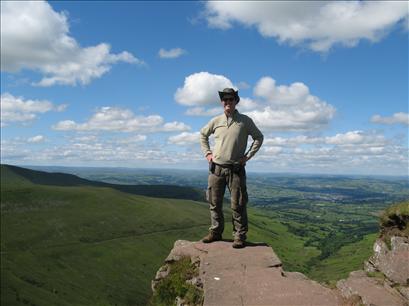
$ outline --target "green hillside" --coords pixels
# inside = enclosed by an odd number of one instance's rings
[[[151,294],[150,282],[177,239],[198,240],[206,233],[210,221],[207,203],[189,200],[147,197],[105,186],[99,186],[97,182],[87,181],[71,175],[53,174],[7,166],[1,166],[1,305],[144,305]],[[278,218],[264,210],[249,208],[249,242],[268,242],[283,261],[285,270],[311,272],[311,261],[321,254],[316,246],[307,246],[308,237],[297,236]],[[359,254],[347,254],[355,259],[352,264],[337,260],[341,269],[352,271],[366,258]],[[334,279],[332,268],[324,263],[315,275],[318,280]],[[231,239],[231,212],[227,205],[225,218],[226,222],[224,238]]]
[[[313,269],[307,274],[311,278],[332,284],[335,284],[337,280],[347,278],[349,274],[352,270],[363,269],[363,261],[368,259],[373,253],[373,249],[372,247],[378,235],[379,234],[371,234],[365,235],[363,239],[359,241],[342,247],[339,251],[320,262],[317,262]]]
[[[206,204],[195,201],[151,198],[126,193],[106,187],[41,185],[32,183],[8,167],[1,168],[1,305],[143,305],[150,295],[150,281],[177,239],[197,239],[207,231],[209,218]],[[57,175],[56,179],[75,182],[71,176]],[[43,180],[53,178],[45,174],[45,178],[36,177]]]

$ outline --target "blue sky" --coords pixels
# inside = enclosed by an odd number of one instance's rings
[[[222,112],[216,91],[229,86],[237,88],[242,99],[237,109],[253,118],[266,137],[262,148],[248,164],[249,169],[255,171],[345,174],[373,174],[408,175],[408,2],[337,1],[333,2],[129,2],[12,2],[2,1],[1,6],[1,162],[22,165],[100,166],[187,168],[207,169],[206,161],[200,151],[198,132],[213,116]]]

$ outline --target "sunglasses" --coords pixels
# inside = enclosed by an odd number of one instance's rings
[[[233,98],[223,98],[223,100],[221,101],[228,102],[232,102],[236,100]]]

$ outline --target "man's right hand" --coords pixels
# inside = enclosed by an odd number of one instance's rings
[[[211,160],[212,162],[213,156],[210,152],[207,156],[206,154],[206,158],[210,164]]]

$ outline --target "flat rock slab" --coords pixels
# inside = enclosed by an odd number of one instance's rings
[[[359,295],[361,298],[364,305],[379,306],[405,306],[409,305],[409,301],[405,301],[404,297],[400,295],[394,290],[383,282],[381,282],[373,278],[368,277],[364,271],[355,271],[350,273],[349,277],[346,280],[342,280],[337,283],[337,286],[345,298],[347,298],[353,295]]]
[[[220,241],[207,244],[200,242],[177,241],[174,248],[169,256],[168,261],[176,260],[181,256],[200,257],[200,274],[204,287],[204,306],[245,305],[289,305],[293,306],[300,305],[305,306],[309,305],[320,306],[343,305],[343,300],[338,291],[327,288],[314,281],[310,280],[300,273],[284,273],[281,262],[271,247],[264,244],[252,244],[242,249],[234,249],[231,242]]]

